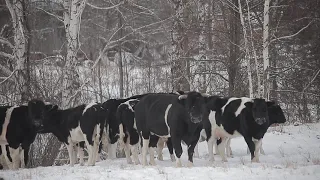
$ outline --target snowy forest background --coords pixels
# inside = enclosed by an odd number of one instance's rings
[[[264,97],[279,102],[284,110],[289,123],[299,122],[304,123],[319,122],[320,108],[320,0],[139,0],[0,0],[0,105],[23,103],[32,98],[39,98],[66,108],[93,101],[102,102],[110,98],[116,98],[151,92],[170,92],[174,90],[194,90],[222,96],[237,96]],[[53,165],[61,144],[52,135],[39,135],[31,149],[29,167]]]

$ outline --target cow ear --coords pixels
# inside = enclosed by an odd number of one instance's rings
[[[276,104],[274,101],[267,101],[266,104],[267,102],[267,107],[268,107],[272,106]]]

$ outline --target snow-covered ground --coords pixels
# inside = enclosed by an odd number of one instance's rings
[[[175,168],[169,157],[167,149],[164,149],[164,161],[160,161],[156,160],[157,166],[152,166],[144,167],[140,165],[128,165],[125,159],[109,160],[98,162],[96,166],[90,167],[76,165],[75,167],[64,166],[48,167],[41,167],[30,169],[22,169],[14,171],[5,170],[0,172],[0,176],[6,180],[33,179],[53,179],[57,180],[80,179],[88,180],[91,179],[106,179],[115,180],[119,179],[142,180],[154,179],[158,180],[167,179],[177,180],[181,179],[185,180],[194,179],[200,180],[219,179],[234,180],[232,179],[258,180],[276,179],[305,180],[320,180],[320,124],[308,124],[310,125],[292,126],[288,126],[284,127],[282,133],[276,130],[280,128],[270,128],[263,141],[263,145],[266,155],[262,155],[260,158],[261,163],[251,163],[250,156],[246,154],[246,144],[242,138],[232,139],[231,146],[234,154],[234,158],[229,158],[227,163],[222,163],[219,156],[215,156],[216,161],[212,163],[208,161],[208,154],[206,142],[201,142],[199,146],[200,158],[194,158],[194,167],[190,168],[186,167],[180,168]],[[184,151],[182,159],[185,166],[187,162],[186,148],[184,145]]]

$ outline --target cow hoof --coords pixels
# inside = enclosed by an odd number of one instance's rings
[[[213,157],[209,159],[210,162],[214,162],[215,160]]]
[[[81,161],[80,166],[84,166],[84,162],[82,162]]]
[[[151,161],[148,163],[152,166],[156,166],[156,165],[155,161]]]
[[[162,156],[158,156],[157,159],[161,161],[163,161],[163,156],[161,155]]]
[[[224,158],[223,157],[222,162],[228,162],[226,158]]]
[[[141,163],[139,161],[134,163],[135,165],[139,165]]]
[[[176,162],[176,167],[178,168],[182,167],[182,166],[181,162]]]
[[[133,164],[134,163],[130,160],[127,160],[128,165],[129,164]]]
[[[171,160],[172,162],[176,161],[176,159],[174,155],[170,155]]]
[[[259,159],[255,158],[254,158],[250,161],[253,163],[260,163]]]
[[[189,166],[189,168],[194,166],[192,162],[189,161],[187,165],[188,168]]]

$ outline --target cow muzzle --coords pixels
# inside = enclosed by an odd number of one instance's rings
[[[194,124],[199,123],[202,121],[202,117],[200,116],[196,117],[192,116],[190,118],[192,123],[196,123]]]
[[[266,122],[266,118],[262,117],[263,118],[256,118],[255,121],[258,125],[261,125],[265,123]]]

